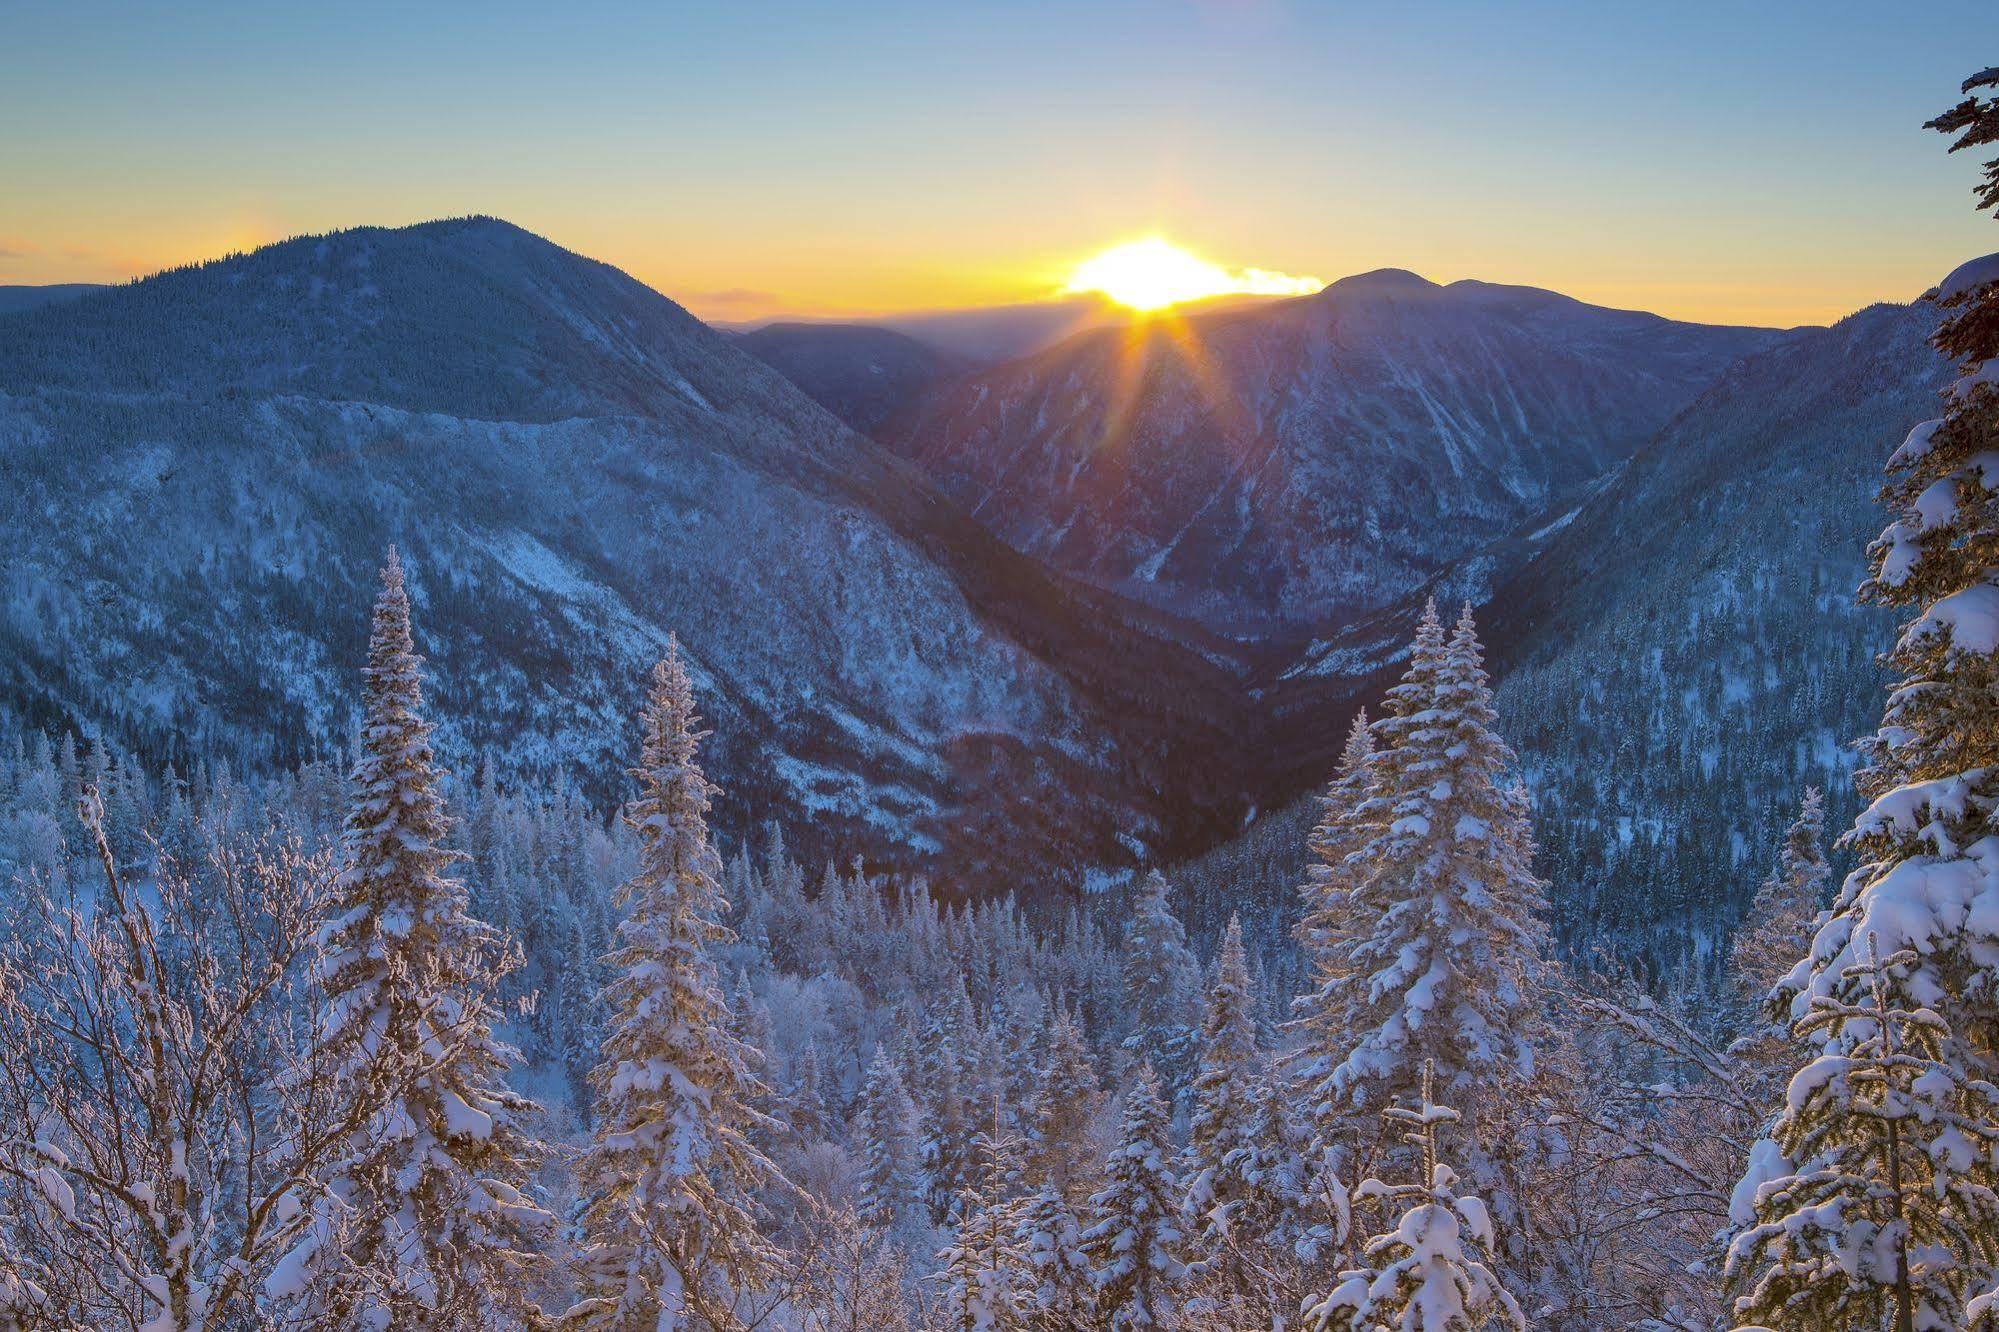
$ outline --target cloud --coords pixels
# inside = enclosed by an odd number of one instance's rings
[[[736,308],[751,307],[770,307],[780,303],[777,293],[762,290],[746,288],[729,288],[713,291],[682,292],[680,298],[685,304],[712,307]]]

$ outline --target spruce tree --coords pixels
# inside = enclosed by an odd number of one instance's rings
[[[1046,1039],[1042,1073],[1029,1108],[1030,1137],[1029,1158],[1030,1177],[1038,1182],[1051,1184],[1068,1197],[1077,1182],[1089,1174],[1090,1130],[1102,1096],[1089,1047],[1072,1013],[1064,1006],[1057,1006]]]
[[[1156,869],[1149,872],[1134,897],[1121,952],[1121,965],[1126,1015],[1132,1026],[1123,1046],[1136,1059],[1149,1063],[1171,1093],[1177,1094],[1192,1063],[1198,1015],[1199,966],[1187,945],[1184,927],[1170,906],[1166,878]]]
[[[1351,941],[1366,922],[1353,918],[1351,894],[1355,876],[1365,862],[1361,854],[1374,831],[1361,813],[1371,793],[1374,739],[1364,708],[1354,719],[1335,774],[1319,800],[1322,815],[1306,839],[1309,860],[1305,882],[1299,887],[1300,915],[1294,933],[1309,969],[1313,989],[1294,1002],[1299,1017],[1294,1027],[1306,1035],[1308,1048],[1322,1049],[1336,1046],[1340,1032],[1325,1030],[1325,1021],[1341,1009],[1327,988],[1346,973]]]
[[[919,1205],[917,1178],[919,1167],[916,1133],[916,1111],[893,1059],[885,1047],[878,1046],[867,1072],[859,1114],[854,1125],[860,1140],[862,1158],[859,1181],[859,1213],[866,1224],[891,1233],[904,1233],[911,1225]]]
[[[639,868],[616,896],[627,915],[617,928],[618,947],[606,960],[615,973],[604,994],[610,1010],[600,1061],[591,1078],[597,1093],[595,1130],[579,1171],[585,1197],[580,1274],[584,1297],[568,1315],[575,1325],[627,1332],[732,1326],[737,1299],[767,1282],[773,1253],[756,1224],[756,1191],[771,1169],[749,1138],[761,1089],[752,1069],[760,1055],[734,1036],[712,950],[729,939],[719,882],[720,860],[709,841],[706,818],[714,788],[696,762],[700,731],[693,694],[676,642],[670,640],[667,657],[655,667],[642,718],[644,737],[640,765],[631,771],[640,792],[624,809],[624,821],[639,840]]]
[[[1999,1088],[1967,1076],[1953,1056],[1949,1024],[1934,1011],[1904,998],[1926,964],[1911,950],[1876,961],[1871,940],[1867,959],[1846,969],[1839,990],[1859,999],[1815,995],[1796,1035],[1819,1044],[1820,1055],[1791,1081],[1787,1103],[1767,1140],[1758,1144],[1730,1209],[1739,1228],[1728,1251],[1727,1270],[1740,1323],[1785,1332],[1914,1332],[1964,1327],[1974,1282],[1993,1273],[1999,1249]]]
[[[459,1328],[507,1326],[525,1314],[538,1234],[551,1220],[523,1192],[542,1150],[522,1126],[533,1105],[505,1089],[502,1077],[519,1056],[493,1035],[492,997],[514,958],[497,933],[469,915],[465,886],[449,872],[460,855],[446,847],[450,827],[423,709],[422,660],[415,652],[402,566],[392,546],[373,613],[363,718],[342,844],[343,870],[336,884],[318,970],[325,1008],[320,1045],[338,1064],[344,1099],[373,1108],[370,1122],[329,1175],[327,1204],[293,1259],[298,1270],[317,1273],[304,1298],[312,1316],[355,1327]]]
[[[1051,1180],[1021,1206],[1015,1232],[1023,1272],[1019,1303],[1028,1327],[1037,1332],[1072,1332],[1087,1325],[1095,1303],[1089,1255],[1084,1248],[1080,1222],[1062,1190]]]
[[[1999,803],[1999,484],[1987,467],[1999,436],[1999,255],[1961,265],[1932,295],[1946,315],[1933,340],[1961,369],[1944,396],[1941,418],[1917,425],[1890,458],[1883,500],[1893,518],[1869,550],[1871,574],[1860,590],[1864,601],[1895,608],[1909,616],[1887,660],[1896,674],[1880,728],[1868,744],[1869,765],[1856,779],[1869,804],[1845,839],[1864,862],[1848,876],[1798,978],[1797,1016],[1815,998],[1834,994],[1871,935],[1888,955],[1911,949],[1923,959],[1909,994],[1891,1000],[1932,1007],[1953,1031],[1954,1055],[1981,1076],[1999,1075],[1999,920],[1977,905],[1991,893],[1989,823]],[[1999,99],[1969,96],[1930,125],[1958,137],[1952,150],[1999,142]],[[1988,164],[1979,207],[1995,207],[1997,159]],[[1999,74],[1988,70],[1965,82],[1966,93],[1999,85]]]
[[[1248,971],[1238,916],[1231,914],[1202,1021],[1198,1071],[1192,1087],[1193,1106],[1182,1174],[1187,1184],[1186,1209],[1194,1226],[1227,1228],[1226,1216],[1214,1214],[1229,1207],[1237,1192],[1227,1162],[1232,1153],[1245,1144],[1256,1104],[1257,1050]]]
[[[1844,881],[1806,957],[1785,981],[1793,1015],[1824,1051],[1793,1083],[1788,1108],[1737,1193],[1736,1221],[1752,1223],[1730,1250],[1742,1308],[1767,1322],[1779,1290],[1787,1308],[1816,1303],[1843,1318],[1889,1317],[1906,1329],[1923,1316],[1960,1319],[1978,1266],[1993,1264],[1990,1234],[1967,1228],[1978,1217],[1949,1190],[1976,1184],[1957,1149],[1920,1161],[1908,1141],[1929,1142],[1941,1116],[1970,1115],[1955,1136],[1975,1138],[1996,1123],[1982,1092],[1999,1073],[1999,913],[1993,913],[1991,821],[1999,807],[1999,488],[1986,464],[1999,444],[1999,255],[1960,265],[1930,296],[1946,315],[1932,340],[1960,368],[1938,418],[1916,425],[1890,457],[1882,499],[1891,521],[1869,548],[1870,573],[1860,598],[1902,612],[1903,630],[1886,658],[1896,677],[1857,784],[1869,803],[1843,841],[1863,861]],[[1832,1241],[1812,1226],[1779,1246],[1765,1229],[1784,1210],[1822,1190],[1853,1216],[1840,1264],[1793,1268],[1786,1255]],[[1999,70],[1985,70],[1964,83],[1965,99],[1929,125],[1956,138],[1951,150],[1999,144],[1999,99],[1975,94],[1999,86]],[[1987,162],[1978,207],[1999,208],[1999,157]],[[1864,1233],[1872,1246],[1859,1255],[1849,1246]],[[1794,1230],[1819,1213],[1798,1210]]]
[[[1174,1288],[1185,1274],[1180,1256],[1179,1187],[1172,1169],[1166,1106],[1161,1102],[1158,1079],[1149,1066],[1143,1065],[1126,1096],[1120,1143],[1109,1155],[1104,1186],[1090,1198],[1090,1224],[1081,1237],[1090,1257],[1099,1314],[1114,1332],[1172,1326],[1176,1307]]]
[[[1391,1186],[1370,1178],[1353,1191],[1356,1201],[1380,1201],[1397,1218],[1394,1227],[1370,1239],[1362,1249],[1366,1265],[1343,1273],[1337,1287],[1306,1310],[1304,1326],[1324,1332],[1478,1332],[1503,1326],[1524,1332],[1527,1324],[1518,1305],[1482,1258],[1495,1239],[1483,1201],[1458,1193],[1455,1172],[1438,1159],[1437,1128],[1458,1119],[1456,1111],[1433,1102],[1432,1070],[1425,1066],[1419,1110],[1393,1106],[1383,1113],[1390,1124],[1408,1126],[1404,1138],[1417,1151],[1421,1182]]]
[[[920,1035],[915,1085],[912,1089],[919,1110],[919,1150],[924,1191],[933,1219],[941,1223],[948,1217],[968,1179],[971,1137],[975,1136],[968,1107],[966,1054],[972,1047],[976,1024],[962,974],[953,969],[946,1001],[933,1007]]]
[[[987,1127],[972,1139],[969,1176],[953,1207],[956,1223],[951,1241],[940,1253],[944,1328],[956,1332],[1013,1332],[1026,1326],[1026,1268],[1009,1201],[1019,1176],[1019,1139],[1004,1131],[998,1100],[991,1102]]]
[[[1448,644],[1433,602],[1424,612],[1405,677],[1389,694],[1387,715],[1373,725],[1377,748],[1368,760],[1371,790],[1357,817],[1379,829],[1349,863],[1352,877],[1345,910],[1356,931],[1327,940],[1322,986],[1307,1008],[1306,1031],[1320,1045],[1307,1051],[1307,1069],[1320,1074],[1308,1098],[1323,1141],[1330,1122],[1362,1123],[1387,1103],[1414,1098],[1425,1064],[1432,1065],[1443,1092],[1479,1107],[1504,1107],[1513,1087],[1530,1075],[1544,929],[1535,914],[1544,908],[1543,886],[1531,870],[1533,847],[1524,795],[1507,777],[1515,756],[1498,734],[1471,610],[1467,605]]]

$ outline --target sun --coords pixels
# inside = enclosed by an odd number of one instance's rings
[[[1157,235],[1118,243],[1082,262],[1074,269],[1062,294],[1098,294],[1137,311],[1152,311],[1188,301],[1229,294],[1300,295],[1316,291],[1323,285],[1315,278],[1294,276],[1255,268],[1230,271]]]

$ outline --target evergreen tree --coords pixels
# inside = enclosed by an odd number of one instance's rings
[[[1999,259],[1989,257],[1962,265],[1932,295],[1947,314],[1934,341],[1962,370],[1945,395],[1943,416],[1916,426],[1890,459],[1883,497],[1893,519],[1869,549],[1871,572],[1861,599],[1912,614],[1887,660],[1898,676],[1857,784],[1870,803],[1845,840],[1864,860],[1845,881],[1806,964],[1794,977],[1794,1015],[1803,1016],[1812,1000],[1837,994],[1837,978],[1853,971],[1870,936],[1890,955],[1910,949],[1923,959],[1906,994],[1890,994],[1895,1006],[1932,1007],[1953,1033],[1951,1056],[1982,1077],[1999,1076],[1999,918],[1976,907],[1991,891],[1989,822],[1999,805],[1999,498],[1999,485],[1985,466],[1999,439]],[[1959,136],[1952,149],[1999,142],[1999,100],[1970,97],[1930,124]],[[1987,70],[1966,82],[1965,91],[1999,85],[1999,74]],[[1994,159],[1981,190],[1981,207],[1995,206]]]
[[[1908,616],[1888,660],[1897,677],[1857,784],[1869,803],[1844,840],[1864,862],[1847,876],[1806,957],[1784,982],[1799,1029],[1821,1044],[1821,1055],[1798,1076],[1771,1140],[1758,1146],[1733,1208],[1744,1229],[1730,1250],[1740,1312],[1765,1319],[1813,1306],[1844,1327],[1892,1318],[1896,1327],[1959,1326],[1980,1264],[1991,1267],[1993,1220],[1975,1195],[1991,1181],[1967,1165],[1967,1142],[1984,1142],[1999,1122],[1987,1091],[1999,1070],[1999,913],[1992,912],[1992,819],[1999,808],[1999,493],[1987,466],[1999,434],[1999,257],[1960,265],[1931,295],[1946,315],[1933,340],[1961,368],[1939,418],[1916,425],[1890,458],[1882,497],[1892,519],[1871,546],[1862,599]],[[1966,99],[1929,124],[1963,148],[1999,143],[1999,100],[1974,94],[1999,85],[1999,69],[1966,80]],[[1999,158],[1986,163],[1978,207],[1999,207]],[[1792,1258],[1838,1245],[1836,1261]]]
[[[1806,789],[1798,817],[1788,829],[1775,871],[1762,883],[1747,917],[1737,932],[1731,951],[1730,970],[1739,1001],[1751,1008],[1761,1007],[1809,946],[1813,924],[1820,909],[1820,896],[1830,871],[1822,844],[1824,825],[1823,796],[1817,788]]]
[[[933,1219],[944,1222],[967,1181],[973,1132],[968,1111],[966,1056],[975,1024],[963,977],[954,969],[947,1001],[934,1007],[920,1035],[915,1097],[919,1106],[921,1176]]]
[[[738,1297],[765,1284],[774,1256],[756,1226],[754,1194],[771,1169],[748,1137],[760,1088],[752,1069],[760,1055],[735,1038],[711,950],[729,939],[718,879],[721,863],[708,838],[706,818],[714,788],[695,761],[702,732],[677,642],[670,640],[667,657],[655,667],[643,716],[644,740],[640,766],[632,770],[640,794],[624,808],[624,821],[639,839],[639,872],[619,889],[619,946],[606,961],[616,972],[604,995],[612,1012],[593,1082],[598,1094],[595,1132],[580,1169],[586,1199],[582,1220],[586,1244],[580,1265],[585,1298],[568,1315],[577,1324],[623,1332],[733,1326]]]
[[[825,1136],[828,1118],[822,1071],[816,1044],[809,1042],[797,1058],[792,1083],[785,1096],[791,1129],[795,1138],[807,1144]]]
[[[1347,974],[1353,941],[1367,923],[1354,917],[1351,905],[1356,874],[1365,863],[1362,853],[1376,831],[1362,814],[1371,793],[1374,740],[1365,709],[1354,718],[1336,773],[1320,800],[1321,818],[1307,836],[1308,863],[1306,880],[1299,889],[1300,915],[1294,933],[1312,978],[1312,989],[1294,1002],[1299,1017],[1294,1027],[1305,1035],[1308,1051],[1337,1048],[1346,1033],[1327,1024],[1343,1012],[1333,985]],[[1300,1073],[1308,1080],[1325,1075],[1325,1061],[1308,1058],[1300,1063]]]
[[[998,1100],[991,1105],[989,1127],[973,1138],[970,1176],[955,1205],[956,1226],[951,1242],[940,1253],[944,1327],[959,1332],[1010,1332],[1025,1327],[1023,1255],[1009,1204],[1011,1189],[1017,1181],[1019,1140],[1003,1130]]]
[[[1966,1306],[1966,1332],[1999,1332],[1999,1286],[1995,1286],[1984,1293],[1973,1298]]]
[[[469,915],[465,886],[448,872],[460,855],[446,848],[449,825],[422,705],[421,660],[415,652],[402,567],[392,546],[373,613],[363,719],[342,846],[343,867],[324,934],[319,976],[325,1003],[321,1045],[338,1064],[348,1100],[373,1108],[369,1124],[330,1174],[326,1208],[295,1255],[295,1266],[321,1274],[306,1294],[306,1304],[336,1323],[361,1327],[455,1328],[511,1325],[527,1308],[524,1274],[537,1264],[534,1238],[550,1219],[522,1193],[542,1149],[521,1126],[532,1105],[507,1090],[501,1080],[517,1054],[494,1037],[491,997],[513,959],[495,932]]]
[[[1046,1040],[1043,1070],[1030,1107],[1030,1173],[1036,1181],[1051,1184],[1067,1197],[1078,1180],[1088,1173],[1091,1127],[1102,1096],[1087,1042],[1067,1006],[1057,1006]]]
[[[1104,1186],[1090,1198],[1090,1224],[1081,1237],[1091,1260],[1098,1312],[1112,1330],[1171,1327],[1176,1307],[1174,1288],[1185,1273],[1180,1257],[1179,1187],[1171,1166],[1167,1111],[1160,1098],[1158,1079],[1149,1066],[1143,1065],[1127,1095],[1121,1128],[1121,1144],[1110,1153]]]
[[[581,922],[573,922],[567,934],[568,948],[561,958],[554,1001],[562,1016],[559,1061],[586,1129],[590,1124],[590,1074],[600,1055],[601,1032],[595,1000],[598,989],[597,960],[588,950]]]
[[[1769,1138],[1758,1144],[1731,1208],[1739,1228],[1726,1263],[1739,1320],[1783,1332],[1891,1329],[1900,1332],[1963,1328],[1974,1281],[1993,1272],[1999,1250],[1999,1088],[1967,1076],[1952,1056],[1949,1026],[1937,1013],[1902,1000],[1925,964],[1908,950],[1880,961],[1870,958],[1848,969],[1840,989],[1865,996],[1857,1003],[1819,994],[1798,1026],[1799,1039],[1816,1039],[1822,1052],[1791,1083],[1788,1101]]]
[[[862,1151],[859,1187],[859,1213],[866,1224],[894,1234],[908,1229],[919,1203],[917,1181],[919,1167],[915,1109],[893,1059],[885,1048],[878,1047],[868,1070],[856,1127]]]
[[[1184,928],[1170,906],[1167,881],[1158,870],[1149,871],[1133,901],[1120,959],[1126,1012],[1131,1028],[1123,1046],[1132,1056],[1151,1065],[1171,1092],[1180,1089],[1192,1060],[1198,1014],[1199,967],[1187,945]]]
[[[1369,1240],[1362,1251],[1368,1265],[1344,1273],[1333,1291],[1306,1311],[1305,1326],[1330,1332],[1472,1332],[1504,1325],[1523,1332],[1527,1325],[1520,1308],[1479,1255],[1493,1246],[1492,1225],[1480,1199],[1457,1193],[1455,1172],[1437,1158],[1437,1126],[1458,1121],[1457,1112],[1432,1100],[1432,1071],[1425,1067],[1420,1111],[1393,1106],[1383,1113],[1390,1123],[1411,1126],[1404,1137],[1419,1153],[1421,1183],[1391,1186],[1370,1178],[1354,1191],[1355,1200],[1377,1200],[1391,1208],[1404,1203],[1393,1228]]]
[[[1248,970],[1238,916],[1230,916],[1202,1022],[1198,1071],[1192,1087],[1193,1106],[1182,1174],[1188,1185],[1185,1207],[1195,1225],[1226,1227],[1226,1219],[1212,1214],[1229,1206],[1236,1194],[1227,1164],[1230,1154],[1245,1144],[1256,1101],[1257,1050]]]
[[[1353,875],[1343,911],[1357,930],[1326,939],[1321,988],[1307,1006],[1306,1032],[1330,1044],[1308,1050],[1309,1099],[1324,1142],[1329,1121],[1365,1122],[1369,1108],[1414,1098],[1422,1067],[1431,1063],[1444,1090],[1477,1106],[1504,1106],[1508,1090],[1530,1074],[1544,931],[1535,914],[1546,905],[1531,866],[1533,847],[1524,795],[1505,779],[1515,757],[1497,732],[1476,631],[1468,605],[1447,645],[1433,602],[1424,612],[1405,677],[1389,694],[1388,715],[1373,724],[1377,748],[1368,760],[1371,791],[1356,817],[1381,830],[1347,861]]]
[[[1095,1302],[1089,1255],[1084,1248],[1080,1223],[1063,1192],[1052,1180],[1024,1203],[1015,1230],[1023,1272],[1020,1306],[1026,1315],[1026,1326],[1037,1332],[1069,1332],[1087,1326]]]

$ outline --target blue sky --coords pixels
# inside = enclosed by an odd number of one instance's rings
[[[301,232],[471,212],[496,213],[632,272],[707,314],[867,312],[1030,299],[1049,293],[1084,255],[1131,234],[1159,231],[1221,262],[1332,278],[1376,266],[1527,283],[1692,317],[1783,323],[1829,318],[1873,299],[1905,299],[1963,256],[1999,247],[1999,227],[1969,209],[1974,164],[1919,127],[1975,68],[1999,61],[1999,4],[1185,4],[866,5],[848,4],[280,5],[0,4],[0,282],[113,279]]]

